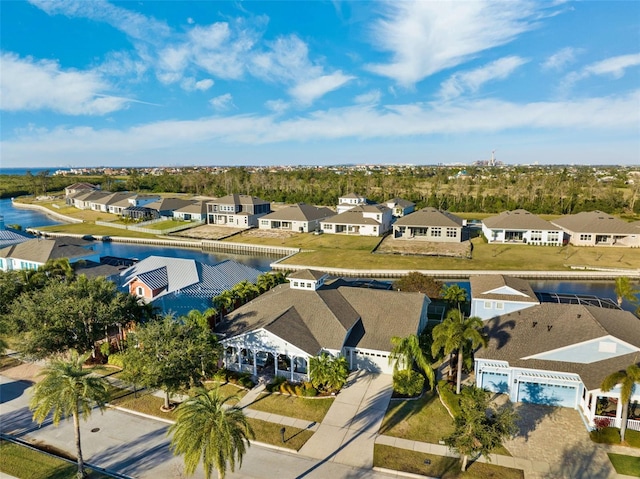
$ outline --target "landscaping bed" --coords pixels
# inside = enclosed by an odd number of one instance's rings
[[[470,464],[465,472],[461,472],[461,459],[429,454],[377,444],[374,447],[374,467],[378,467],[445,479],[455,479],[459,478],[474,479],[523,479],[525,474],[522,470],[507,468],[485,463],[474,462]]]

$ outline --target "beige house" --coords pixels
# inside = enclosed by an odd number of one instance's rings
[[[431,207],[427,207],[402,217],[397,220],[393,225],[393,235],[394,239],[410,239],[440,242],[460,242],[467,238],[463,236],[465,221],[453,214]]]
[[[320,229],[320,221],[335,215],[334,211],[326,207],[318,207],[301,203],[288,206],[261,217],[259,221],[259,229],[275,229],[286,230],[296,232],[312,232]]]
[[[626,222],[601,211],[593,211],[569,215],[553,220],[552,223],[563,230],[569,237],[569,242],[576,246],[609,246],[632,247],[640,247],[640,229],[631,223]]]
[[[563,244],[564,235],[561,228],[523,209],[506,211],[498,215],[487,218],[482,221],[482,230],[483,234],[489,243],[531,244],[532,245],[552,245],[557,246]]]

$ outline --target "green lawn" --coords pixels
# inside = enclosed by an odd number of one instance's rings
[[[281,415],[320,423],[333,402],[333,398],[324,398],[320,399],[310,398],[304,398],[279,394],[262,393],[256,401],[247,406],[252,409]]]
[[[77,467],[74,463],[70,463],[61,459],[6,441],[0,440],[0,472],[14,476],[23,479],[73,479],[76,477]],[[88,479],[100,479],[109,477],[94,471],[88,470]]]
[[[313,435],[313,431],[286,426],[285,431],[285,441],[283,444],[281,432],[282,425],[251,418],[247,418],[255,434],[255,440],[261,442],[298,451],[308,440]]]
[[[49,232],[76,234],[99,236],[120,236],[140,238],[156,238],[157,236],[153,234],[139,232],[131,230],[127,230],[105,226],[96,225],[92,223],[79,223],[77,224],[64,224],[51,226],[39,227],[38,230]]]
[[[454,431],[453,421],[440,401],[436,392],[426,392],[424,397],[416,400],[391,400],[380,429],[380,434],[412,440],[438,444],[441,439]]]
[[[640,457],[630,456],[612,453],[608,453],[609,458],[614,468],[618,474],[621,474],[636,477],[640,477]]]
[[[246,395],[248,391],[243,388],[230,383],[221,384],[217,382],[212,382],[205,383],[204,387],[208,390],[212,389],[217,386],[220,392],[223,397],[233,396],[237,396],[237,400],[231,400],[226,404],[235,404]]]
[[[136,398],[133,393],[127,394],[126,396],[113,398],[110,402],[112,405],[124,408],[165,419],[171,420],[175,420],[175,410],[167,412],[162,411],[161,407],[164,403],[163,398],[157,397],[145,390],[145,391],[138,392],[138,397]]]
[[[189,221],[167,220],[147,225],[143,225],[142,227],[150,229],[158,230],[162,230],[185,225],[196,225]]]
[[[434,455],[396,448],[376,443],[374,447],[374,466],[395,470],[445,479],[524,479],[523,471],[516,469],[506,468],[490,464],[475,462],[468,467],[466,472],[462,473],[460,469],[461,465],[460,459]],[[429,464],[424,463],[429,460]]]
[[[329,250],[334,251],[343,249],[356,251],[371,252],[381,240],[383,238],[377,237],[368,237],[324,234],[320,235],[315,235],[311,233],[300,233],[288,238],[280,238],[258,237],[254,236],[254,232],[250,230],[236,235],[224,241],[242,243],[250,243],[306,249],[321,250]]]

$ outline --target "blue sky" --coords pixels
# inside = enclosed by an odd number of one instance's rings
[[[60,0],[0,1],[0,66],[1,162],[3,167],[225,165],[382,163],[435,164],[469,163],[492,156],[509,164],[640,164],[640,1],[543,2],[522,0],[449,2],[421,1],[253,1],[233,2]]]

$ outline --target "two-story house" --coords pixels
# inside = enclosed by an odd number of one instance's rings
[[[259,218],[271,212],[270,203],[257,197],[253,196],[237,194],[231,194],[221,198],[207,202],[207,223],[210,224],[230,226],[244,228],[257,227]]]

